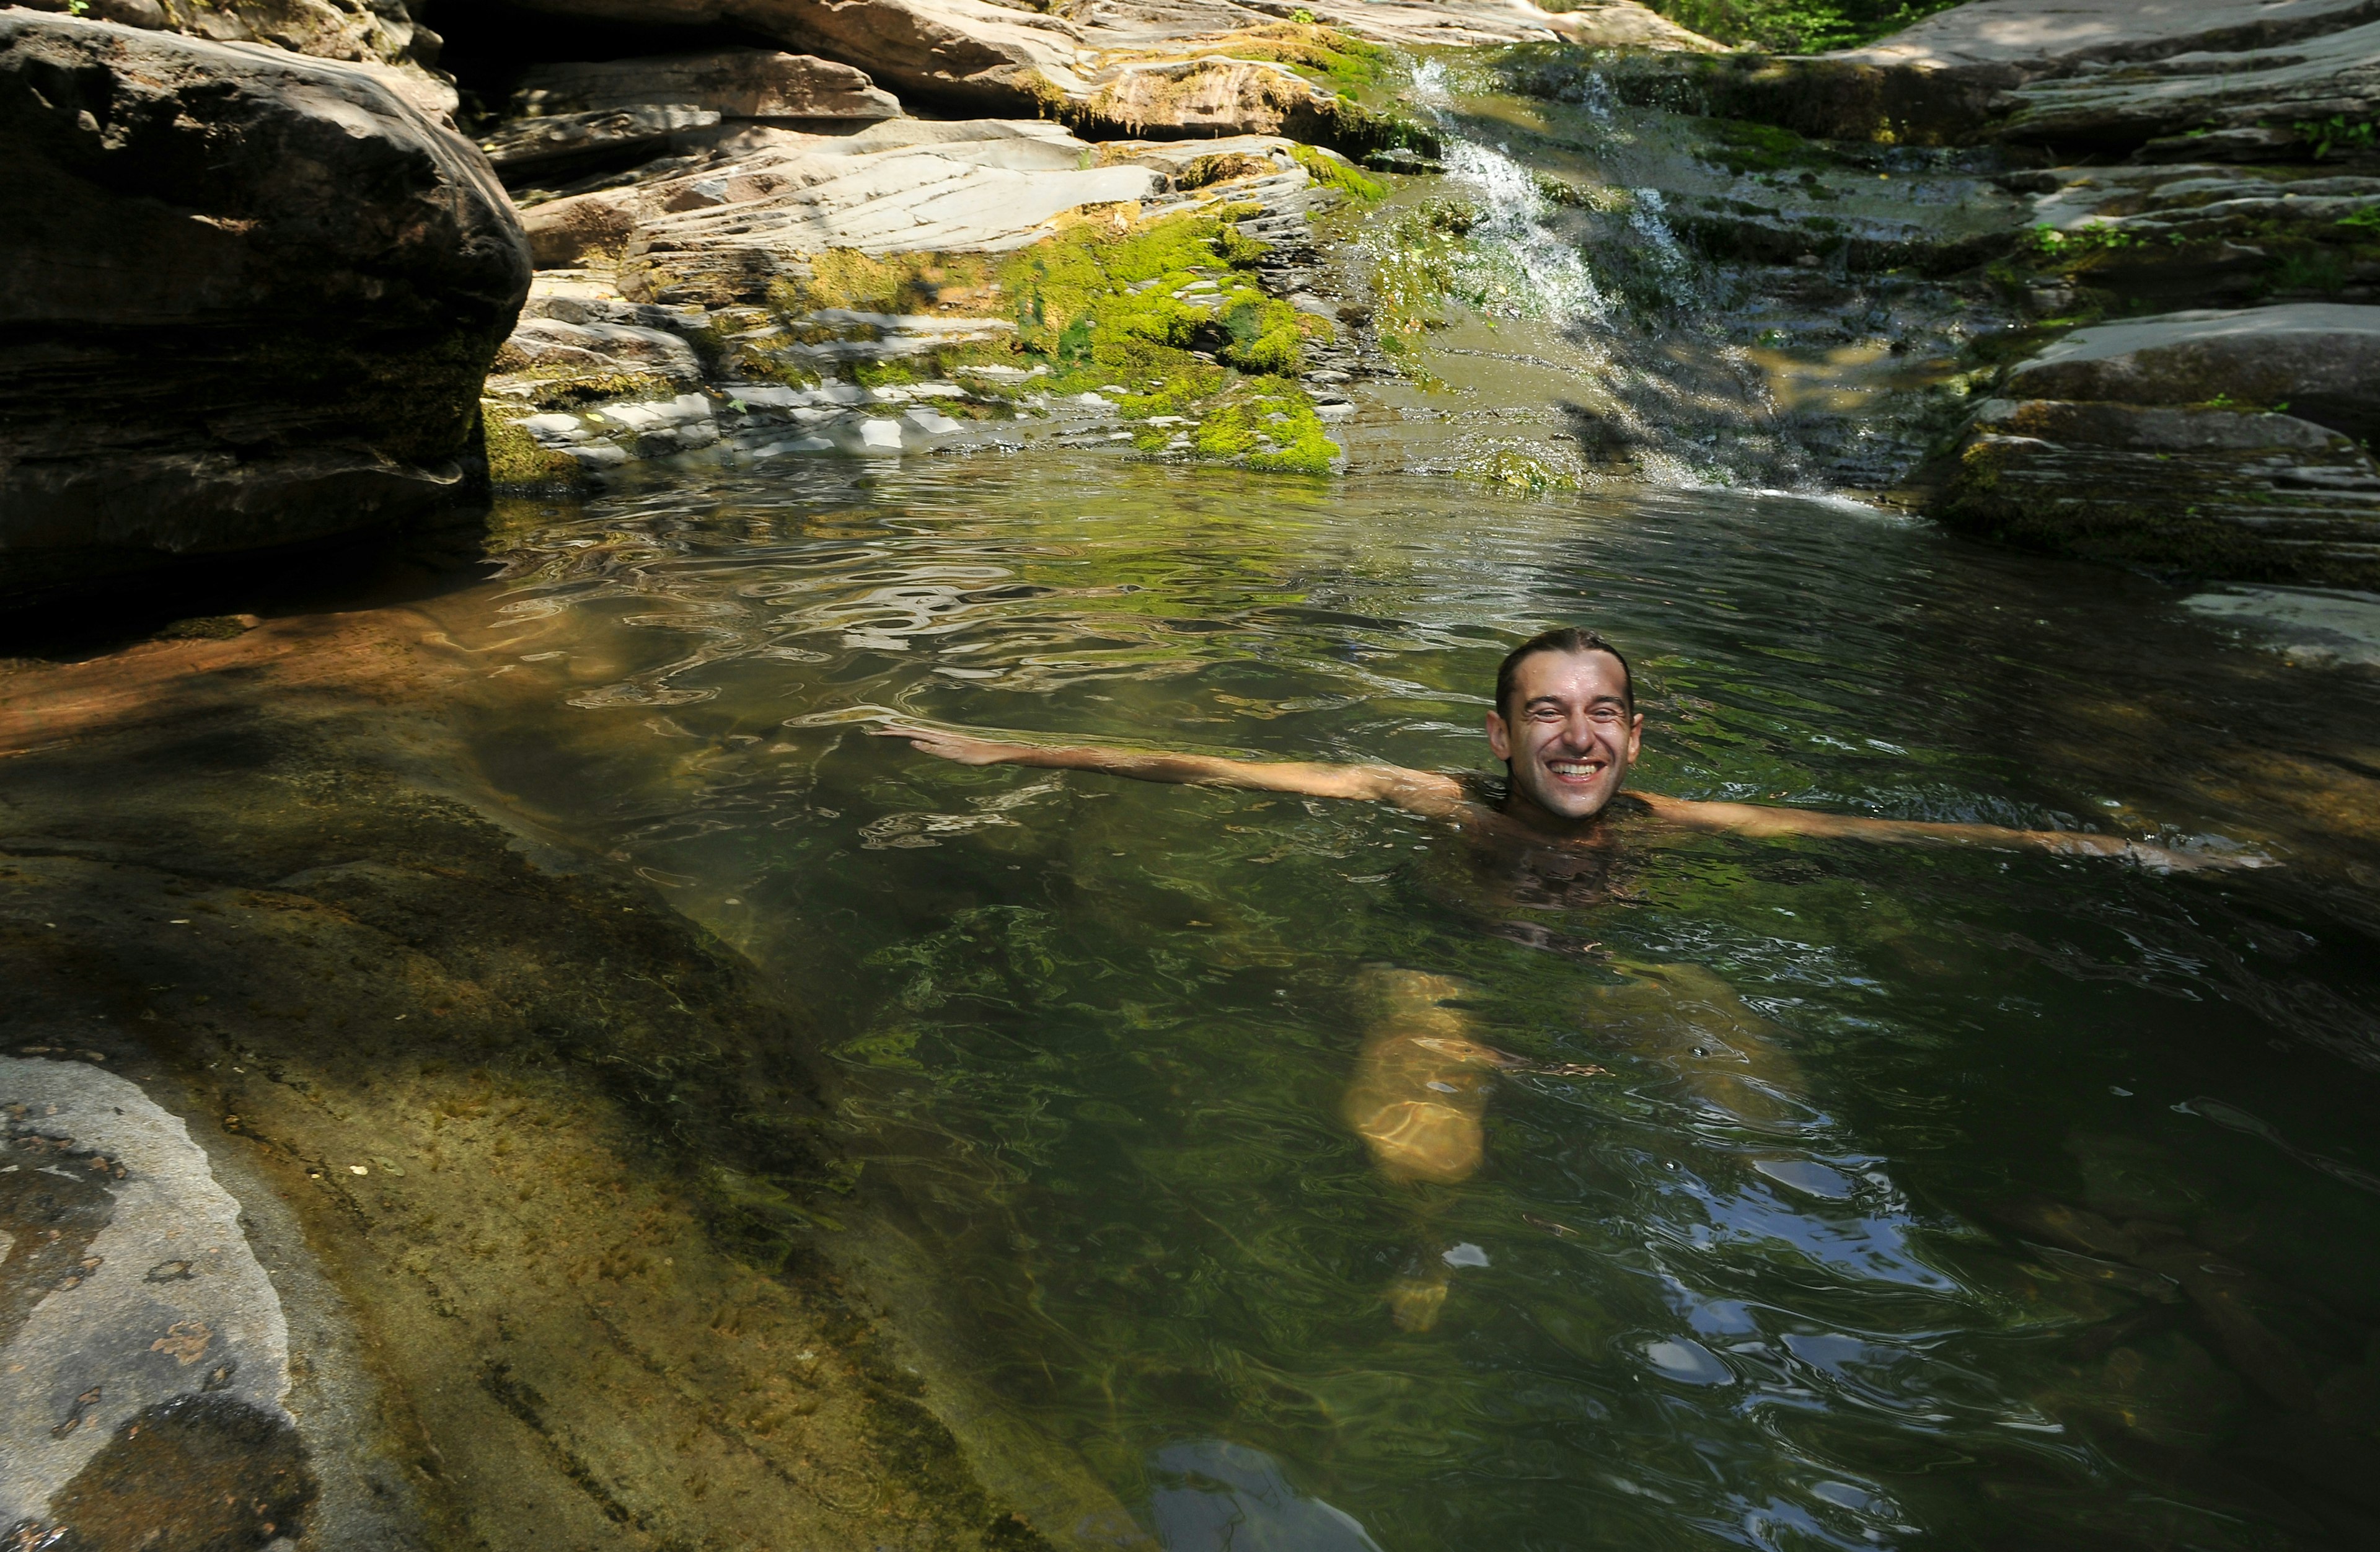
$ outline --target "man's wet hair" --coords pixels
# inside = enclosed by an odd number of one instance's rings
[[[1509,720],[1514,715],[1511,707],[1520,665],[1534,655],[1550,652],[1569,654],[1597,652],[1608,654],[1621,665],[1623,679],[1623,704],[1628,714],[1633,715],[1633,671],[1624,655],[1597,633],[1576,627],[1560,627],[1543,632],[1516,646],[1502,661],[1496,681],[1496,709]]]

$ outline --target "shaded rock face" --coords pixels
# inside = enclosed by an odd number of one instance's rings
[[[755,49],[722,49],[662,57],[537,66],[523,78],[518,101],[522,107],[540,113],[584,113],[661,103],[685,103],[735,120],[879,120],[901,115],[899,101],[873,85],[865,71],[811,55]]]
[[[733,26],[855,66],[895,89],[951,102],[1010,107],[1033,103],[1053,105],[1085,88],[1075,68],[1082,34],[1062,18],[973,0],[521,0],[530,9],[593,20],[677,26]]]
[[[480,382],[527,290],[529,261],[517,221],[480,152],[422,114],[370,70],[85,20],[0,13],[0,138],[18,182],[11,220],[0,228],[0,595],[22,595],[182,555],[313,540],[385,524],[445,502],[458,490]]]

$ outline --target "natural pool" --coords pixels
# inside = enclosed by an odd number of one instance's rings
[[[1720,491],[1519,501],[1427,479],[1301,482],[1125,463],[978,460],[660,475],[585,510],[507,509],[505,575],[428,607],[490,674],[467,721],[480,771],[540,824],[625,862],[806,997],[830,1037],[847,1146],[914,1219],[991,1418],[1074,1449],[1172,1549],[1819,1546],[2322,1547],[2380,1532],[2380,1165],[2369,1121],[2380,1078],[2380,709],[2365,670],[2298,668],[2144,578],[1985,552],[1852,505]],[[1596,625],[1637,660],[1650,789],[1901,817],[2100,828],[2257,845],[2284,867],[2174,876],[2036,855],[1649,835],[1594,863],[1476,852],[1427,823],[1371,807],[936,761],[862,733],[884,713],[984,730],[1234,754],[1481,769],[1487,687],[1506,644],[1554,622]],[[1384,1180],[1342,1117],[1382,965],[1447,978],[1478,1037],[1542,1068],[1488,1085],[1485,1168],[1451,1186]],[[1390,1295],[1417,1280],[1445,1287],[1427,1330],[1400,1328]]]

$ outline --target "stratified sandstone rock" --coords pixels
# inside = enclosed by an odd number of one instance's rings
[[[2252,50],[2183,53],[2142,64],[2027,84],[2014,95],[2018,107],[1998,135],[2010,141],[2071,148],[2130,149],[2161,138],[2212,131],[2250,137],[2265,150],[2276,149],[2273,133],[2297,124],[2339,118],[2350,123],[2368,122],[2380,108],[2380,20],[2339,31]],[[2277,143],[2284,148],[2303,139],[2292,132]]]
[[[874,86],[862,70],[811,55],[755,49],[720,49],[702,53],[599,62],[553,63],[536,66],[523,78],[516,102],[529,112],[540,114],[587,113],[664,103],[687,103],[732,120],[880,120],[902,115],[898,99]]]
[[[720,158],[668,181],[551,200],[528,212],[530,239],[541,267],[565,267],[594,249],[625,251],[621,289],[634,299],[721,304],[762,297],[774,279],[806,273],[807,257],[837,248],[871,251],[1001,251],[1034,240],[1050,219],[1085,205],[1139,200],[1158,190],[1163,176],[1140,165],[1098,165],[1095,150],[1053,123],[990,120],[944,122],[896,119],[843,138],[756,129],[722,147]]]
[[[434,61],[443,40],[415,20],[404,0],[82,0],[81,17],[146,29],[175,30],[219,42],[256,42],[310,55],[359,62],[423,66]],[[13,0],[27,9],[75,15],[77,0]]]
[[[2380,584],[2380,465],[2347,437],[2295,415],[2216,408],[2010,399],[1986,402],[1971,420],[1959,445],[1954,471],[1932,504],[1934,514],[1953,527],[2030,548],[2212,576],[2365,588]]]
[[[1082,35],[1073,24],[1058,18],[973,0],[521,0],[531,8],[570,18],[666,25],[734,25],[856,67],[903,93],[1008,108],[1057,103],[1087,94],[1088,87],[1076,72]]]
[[[2202,310],[2095,326],[2071,333],[2010,372],[2006,389],[2012,397],[2166,406],[2199,405],[2216,401],[2263,407],[2287,405],[2292,415],[2366,442],[2380,435],[2380,307],[2297,303],[2239,310]]]
[[[0,227],[0,591],[18,593],[184,555],[313,540],[379,526],[447,500],[459,483],[481,379],[527,289],[528,261],[516,220],[480,152],[411,106],[374,74],[352,66],[16,10],[0,14],[0,146],[15,181],[9,221]]]
[[[1265,61],[1208,56],[1188,59],[1129,63],[1106,73],[1088,106],[1095,117],[1140,135],[1153,131],[1203,137],[1277,134],[1296,119],[1318,120],[1336,101],[1282,66]]]

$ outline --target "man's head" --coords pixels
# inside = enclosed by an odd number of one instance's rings
[[[1514,649],[1502,662],[1497,680],[1497,709],[1487,715],[1487,733],[1495,756],[1506,761],[1512,779],[1511,806],[1518,816],[1575,821],[1594,817],[1617,794],[1640,749],[1643,719],[1633,709],[1632,673],[1621,653],[1593,632],[1565,627],[1543,633]]]

